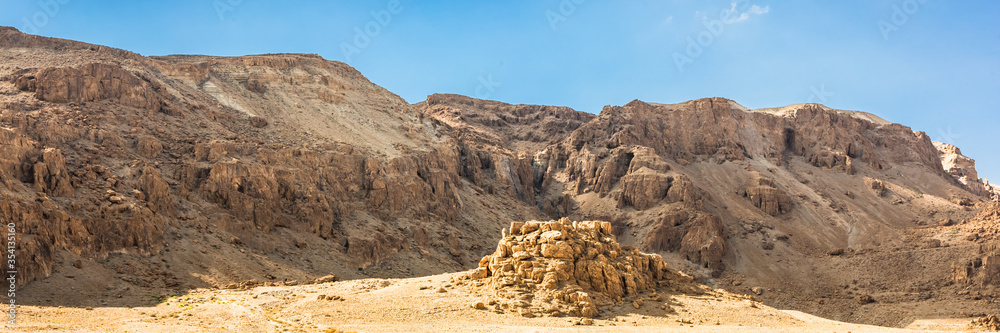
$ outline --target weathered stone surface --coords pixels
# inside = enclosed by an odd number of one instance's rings
[[[652,231],[648,234],[644,242],[647,250],[654,251],[676,251],[680,249],[682,239],[690,228],[690,219],[691,215],[684,210],[670,212],[661,217],[655,224]]]
[[[142,156],[149,158],[154,158],[160,155],[163,148],[162,143],[158,139],[153,136],[148,135],[144,135],[137,138],[136,148],[137,152]]]
[[[251,117],[250,118],[250,122],[253,127],[260,128],[266,127],[269,123],[265,118],[258,116],[253,116]]]
[[[584,123],[596,117],[592,114],[573,110],[566,107],[527,105],[515,105],[489,100],[481,100],[459,95],[447,94],[434,94],[416,105],[417,109],[446,123],[450,126],[447,130],[457,134],[463,141],[475,146],[491,146],[516,150],[543,150],[546,144],[556,143]]]
[[[695,186],[685,175],[676,175],[673,179],[671,186],[667,193],[667,197],[668,202],[681,202],[685,203],[685,206],[697,209],[703,209],[702,191]]]
[[[326,275],[315,279],[312,283],[318,284],[334,282],[336,282],[340,280],[336,275],[330,274],[331,275]]]
[[[565,313],[576,316],[591,317],[597,314],[597,307],[610,304],[625,297],[635,298],[641,293],[652,291],[664,283],[687,281],[685,276],[668,269],[659,256],[642,253],[633,248],[623,248],[617,244],[609,223],[593,221],[574,222],[564,218],[557,221],[542,222],[534,221],[511,223],[510,232],[501,239],[495,252],[483,258],[478,268],[469,272],[468,278],[483,280],[502,297],[515,297],[515,293],[507,293],[518,288],[527,288],[534,296],[530,303],[518,303],[518,308],[535,313]],[[533,257],[527,253],[540,253]]]
[[[65,68],[53,67],[40,70],[35,76],[34,90],[38,99],[58,103],[99,101],[106,99],[112,99],[123,105],[153,111],[159,111],[162,103],[160,95],[154,90],[151,84],[118,66],[100,63],[92,63],[75,68]]]
[[[990,314],[983,317],[978,318],[974,320],[969,324],[969,328],[979,330],[995,331],[1000,330],[1000,318],[996,315]]]
[[[985,284],[1000,285],[1000,254],[994,254],[982,257],[982,265],[983,283]]]
[[[942,166],[945,171],[972,193],[982,196],[990,198],[996,201],[1000,198],[1000,187],[993,186],[986,180],[979,178],[975,166],[975,160],[963,155],[960,149],[954,145],[937,142],[933,143],[939,154]]]
[[[835,152],[827,150],[822,150],[809,155],[809,162],[815,166],[825,168],[840,170],[852,175],[856,172],[854,167],[852,158],[845,153],[841,152]]]
[[[573,250],[568,243],[564,242],[557,242],[553,243],[549,243],[541,244],[541,251],[542,256],[552,258],[560,258],[567,259],[573,257]]]
[[[147,201],[150,209],[157,213],[165,216],[172,217],[176,215],[175,210],[176,204],[172,194],[170,187],[156,168],[148,165],[142,168],[138,183],[138,187]]]
[[[777,188],[772,180],[762,177],[758,177],[741,192],[742,196],[748,199],[755,206],[771,216],[777,216],[786,213],[792,209],[792,199],[782,190]]]
[[[35,188],[39,191],[43,191],[54,196],[72,196],[74,192],[70,182],[65,159],[59,149],[51,148],[47,148],[42,153],[41,159],[33,166]]]
[[[678,252],[688,260],[711,269],[713,275],[718,276],[725,268],[723,261],[729,250],[727,233],[724,226],[719,218],[705,213],[682,210],[674,210],[664,215],[655,222],[652,230],[642,242],[646,249],[653,251],[659,251]]]
[[[728,237],[720,219],[716,217],[708,215],[704,215],[692,222],[692,226],[685,235],[681,242],[680,253],[685,256],[688,260],[702,265],[712,270],[714,276],[718,276],[725,267],[723,259],[727,251],[727,242]]]
[[[38,143],[20,131],[8,130],[0,130],[0,172],[3,172],[3,180],[8,190],[12,187],[13,181],[30,179],[34,178],[33,168],[33,164],[24,162],[29,161],[31,157],[38,155]]]
[[[619,153],[619,155],[631,156],[627,173],[618,180],[619,188],[615,193],[618,208],[631,206],[638,210],[645,210],[662,203],[671,203],[682,202],[688,207],[699,208],[703,207],[702,192],[683,174],[669,174],[663,173],[670,170],[670,166],[650,148],[638,147],[627,153]],[[613,163],[603,168],[617,170],[618,163]]]
[[[631,174],[641,172],[644,168],[654,172],[664,173],[671,170],[670,166],[661,156],[657,155],[654,149],[646,147],[637,147],[632,150],[633,156],[629,166],[628,173]]]
[[[652,207],[660,203],[666,196],[673,180],[671,177],[662,174],[650,173],[645,173],[641,174],[629,174],[621,179],[621,191],[618,195],[618,207],[632,206],[639,210],[644,210]]]

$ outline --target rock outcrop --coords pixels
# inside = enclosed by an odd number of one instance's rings
[[[954,145],[937,142],[933,143],[938,152],[943,167],[946,172],[958,182],[966,187],[969,191],[978,195],[988,197],[995,201],[1000,200],[1000,189],[992,185],[986,180],[979,178],[975,166],[975,160],[963,155],[960,149]]]
[[[755,206],[771,216],[777,216],[786,213],[792,209],[792,200],[785,192],[775,187],[774,180],[758,176],[746,188],[741,191],[741,195],[749,200]]]
[[[684,210],[670,211],[656,221],[651,232],[647,236],[643,243],[648,250],[655,251],[662,251],[675,252],[680,249],[682,240],[685,236],[691,225],[691,214]]]
[[[66,167],[65,159],[60,150],[55,148],[47,148],[42,151],[41,158],[33,166],[34,182],[36,190],[43,191],[54,196],[72,196],[74,192],[69,179],[69,173]]]
[[[20,89],[35,92],[36,97],[40,100],[58,103],[76,102],[77,103],[99,101],[107,99],[113,99],[123,105],[153,111],[159,111],[162,105],[161,98],[151,84],[118,66],[100,63],[91,63],[77,68],[61,67],[51,67],[42,69],[33,75],[28,74],[11,78]]]
[[[459,95],[447,94],[436,94],[428,96],[426,101],[415,104],[417,110],[448,126],[443,130],[457,137],[470,146],[479,149],[493,149],[508,150],[513,153],[524,152],[533,153],[544,149],[546,145],[557,143],[585,123],[595,117],[593,114],[578,111],[565,107],[530,105],[513,105],[496,101],[482,100]]]
[[[886,195],[888,191],[888,189],[885,184],[882,180],[865,177],[864,180],[865,183],[877,196],[882,197]]]
[[[974,320],[969,324],[969,328],[975,330],[980,330],[995,331],[1000,330],[1000,318],[996,315],[991,314],[984,317],[981,317]]]
[[[621,180],[621,191],[618,195],[618,207],[632,206],[639,210],[644,210],[659,204],[662,199],[666,198],[674,178],[663,174],[651,173],[640,174],[636,173],[624,176]]]
[[[992,285],[993,286],[1000,286],[1000,247],[993,245],[991,246],[979,246],[979,256],[967,261],[953,263],[951,275],[952,281],[962,286],[974,285],[980,287]]]
[[[711,270],[713,276],[717,278],[725,267],[723,260],[728,247],[726,242],[728,238],[720,218],[708,215],[702,215],[692,221],[691,226],[681,241],[680,252],[686,259]]]
[[[469,278],[482,281],[505,301],[509,310],[534,315],[563,315],[594,317],[601,307],[628,302],[638,297],[656,292],[657,288],[691,280],[685,276],[670,270],[659,256],[640,252],[634,248],[620,246],[616,240],[610,223],[594,221],[574,222],[564,218],[557,221],[542,222],[538,221],[514,222],[504,232],[495,252],[481,260],[478,268],[469,272]]]

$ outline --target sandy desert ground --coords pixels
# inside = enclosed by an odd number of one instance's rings
[[[199,289],[183,295],[141,295],[151,290],[137,291],[119,299],[123,303],[160,298],[155,304],[131,307],[118,306],[111,302],[104,306],[20,306],[17,325],[3,324],[6,332],[282,332],[533,332],[640,332],[663,331],[718,332],[915,332],[968,330],[971,319],[919,319],[905,329],[853,324],[829,320],[796,311],[775,309],[738,295],[709,290],[703,295],[662,293],[667,296],[660,302],[648,301],[637,309],[633,305],[617,306],[587,324],[576,317],[542,317],[526,318],[511,312],[497,313],[489,303],[491,296],[489,291],[472,286],[458,279],[460,272],[409,279],[366,279],[307,285],[259,287],[245,290]],[[46,291],[44,286],[27,290],[23,298]],[[675,310],[667,314],[661,307],[665,303]],[[473,305],[482,301],[487,309],[477,310]]]

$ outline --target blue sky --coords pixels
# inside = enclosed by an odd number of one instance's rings
[[[816,101],[835,108],[866,111],[928,133],[932,139],[958,145],[966,155],[977,159],[980,175],[1000,181],[1000,155],[996,146],[1000,113],[1000,1],[885,0],[825,1],[608,1],[586,0],[465,1],[297,1],[221,0],[177,1],[0,0],[0,25],[11,25],[27,32],[112,46],[148,55],[185,54],[236,55],[291,52],[316,53],[328,59],[348,62],[376,83],[414,103],[433,93],[455,93],[513,103],[562,105],[597,114],[604,105],[622,105],[634,99],[667,103],[714,96],[729,97],[752,109]]]

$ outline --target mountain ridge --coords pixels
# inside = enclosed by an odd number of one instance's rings
[[[0,149],[0,217],[20,222],[19,247],[24,259],[20,283],[32,292],[78,285],[83,296],[122,291],[217,287],[252,280],[280,283],[311,279],[333,273],[344,278],[421,276],[474,267],[494,246],[493,236],[512,221],[562,219],[607,221],[622,244],[662,255],[666,263],[712,286],[759,297],[768,305],[802,310],[840,320],[905,327],[906,319],[938,312],[920,302],[928,297],[950,304],[951,315],[992,305],[983,301],[997,296],[997,254],[996,188],[981,181],[959,149],[933,143],[925,133],[872,116],[808,103],[754,111],[719,96],[663,105],[635,100],[621,106],[608,106],[595,115],[566,107],[510,104],[442,93],[413,104],[371,82],[351,66],[314,55],[283,54],[231,57],[180,55],[147,58],[130,52],[71,41],[26,35],[9,28],[0,30]],[[857,298],[868,295],[879,301],[860,304]]]

